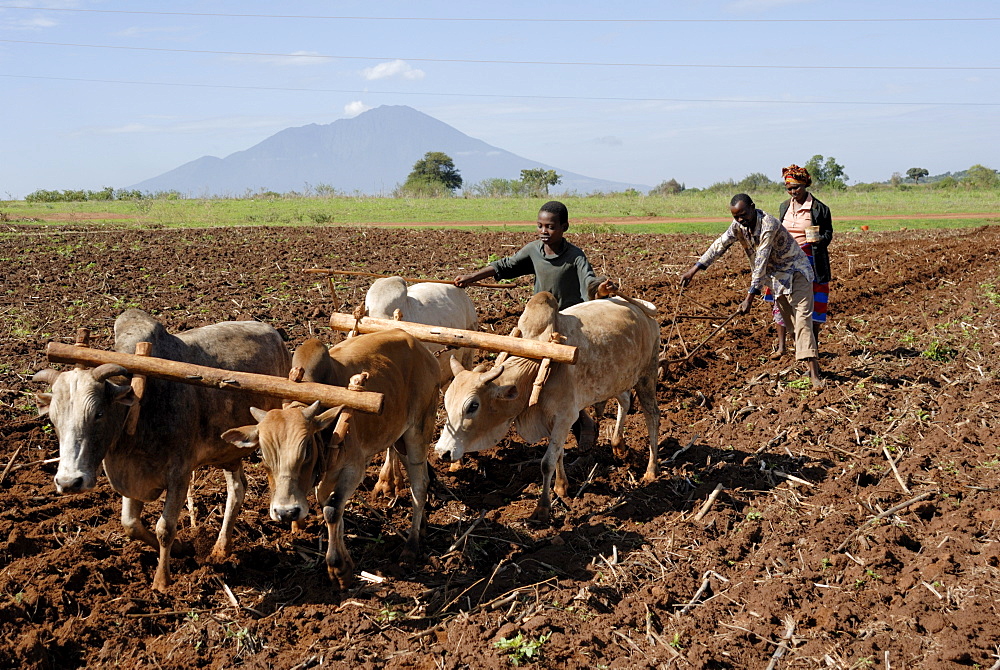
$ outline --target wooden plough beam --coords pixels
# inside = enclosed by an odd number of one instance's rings
[[[364,334],[395,328],[403,330],[422,341],[458,348],[476,348],[494,352],[507,352],[512,355],[539,360],[550,358],[552,362],[576,364],[579,350],[574,346],[466,330],[434,326],[409,322],[374,318],[365,316],[358,319],[351,314],[335,313],[330,316],[330,326],[335,330],[348,332],[353,331]]]
[[[117,364],[134,373],[165,380],[208,387],[248,392],[310,404],[318,400],[324,406],[334,407],[339,405],[372,414],[380,414],[383,406],[383,394],[374,392],[349,390],[341,387],[311,382],[295,382],[284,378],[261,374],[232,371],[153,357],[106,351],[55,342],[50,342],[46,349],[48,359],[55,363],[69,363],[95,367],[107,363]]]
[[[320,274],[328,276],[336,275],[372,278],[385,278],[398,276],[360,271],[339,270],[330,268],[307,268],[302,271],[308,274]],[[521,288],[528,285],[525,284],[505,284],[495,283],[476,282],[468,284],[470,286],[495,289]],[[434,283],[454,285],[454,280],[445,280],[422,278],[400,277],[404,282],[411,283]]]

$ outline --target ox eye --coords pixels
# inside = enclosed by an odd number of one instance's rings
[[[478,400],[473,399],[468,402],[466,406],[466,414],[472,414],[479,410],[480,404]]]

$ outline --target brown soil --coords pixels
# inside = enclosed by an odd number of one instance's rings
[[[348,542],[360,569],[386,578],[340,594],[331,588],[321,558],[326,532],[315,513],[298,536],[267,518],[266,476],[255,457],[248,465],[250,489],[237,529],[234,555],[221,565],[207,563],[225,492],[221,473],[206,470],[197,476],[195,521],[180,532],[197,550],[172,561],[176,581],[166,596],[150,591],[155,552],[123,538],[119,499],[104,480],[91,494],[62,497],[53,488],[57,442],[47,421],[34,415],[30,373],[46,366],[43,350],[50,338],[70,342],[77,326],[93,328],[93,347],[110,348],[110,324],[126,306],[141,305],[175,332],[220,320],[256,318],[284,329],[291,348],[313,333],[334,340],[325,324],[332,305],[326,281],[300,271],[315,266],[448,278],[522,245],[524,234],[341,228],[254,228],[171,231],[96,230],[79,224],[71,228],[9,226],[0,240],[4,298],[0,308],[0,667],[226,667],[507,668],[520,650],[522,663],[554,668],[766,668],[778,654],[777,668],[986,668],[994,666],[998,644],[1000,445],[998,441],[998,228],[839,235],[834,244],[833,317],[820,336],[828,387],[819,394],[798,388],[805,372],[789,358],[773,363],[770,313],[759,305],[660,385],[662,475],[648,486],[638,482],[644,463],[641,413],[627,416],[628,462],[614,460],[606,435],[591,454],[566,453],[572,497],[562,500],[549,527],[527,523],[538,495],[540,450],[511,435],[492,451],[469,457],[455,473],[439,463],[423,558],[413,566],[397,562],[409,508],[371,497],[374,468],[348,510]],[[711,240],[699,235],[580,234],[574,237],[599,269],[661,308],[664,338],[673,312],[732,314],[747,283],[746,263],[735,252],[698,278],[678,301],[677,276]],[[512,328],[529,290],[475,291],[484,327],[504,334]],[[346,312],[363,300],[366,280],[337,280]],[[711,320],[680,323],[689,347],[712,332]],[[706,513],[696,517],[717,484],[725,488]],[[670,356],[683,353],[674,336]]]

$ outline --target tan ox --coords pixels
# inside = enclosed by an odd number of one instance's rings
[[[270,515],[274,521],[296,522],[309,514],[308,492],[315,484],[328,529],[329,541],[326,560],[331,579],[343,589],[351,580],[354,564],[344,541],[343,516],[345,505],[358,487],[372,458],[392,446],[405,455],[412,497],[412,521],[403,556],[417,555],[429,480],[426,461],[434,427],[439,390],[437,361],[419,341],[403,331],[395,329],[349,338],[328,351],[324,343],[313,339],[302,344],[293,356],[293,367],[303,367],[305,380],[347,387],[351,376],[364,372],[369,375],[364,389],[384,394],[383,413],[376,415],[354,412],[343,444],[331,447],[322,432],[333,424],[341,408],[320,411],[319,402],[307,407],[292,405],[269,411],[250,409],[258,424],[229,430],[221,437],[242,448],[259,449],[268,472],[271,492]]]
[[[549,437],[549,444],[542,461],[543,487],[534,518],[540,521],[548,520],[551,509],[550,491],[555,474],[555,493],[565,497],[568,485],[563,465],[563,449],[569,430],[583,408],[596,404],[599,417],[607,400],[617,398],[619,409],[612,443],[617,456],[623,457],[626,451],[620,448],[624,417],[630,405],[630,390],[635,390],[647,422],[649,459],[643,481],[656,478],[659,422],[659,411],[655,395],[660,326],[639,307],[617,298],[580,303],[560,312],[552,295],[544,291],[532,297],[518,323],[523,337],[547,341],[553,331],[566,337],[565,343],[580,348],[576,365],[554,364],[536,406],[527,405],[539,365],[538,361],[513,356],[489,371],[465,371],[454,360],[455,378],[445,395],[446,422],[435,448],[436,455],[446,461],[457,461],[463,454],[493,447],[505,436],[512,421],[518,433],[530,443]]]

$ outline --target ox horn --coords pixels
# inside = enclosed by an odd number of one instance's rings
[[[504,369],[504,365],[500,365],[492,368],[488,371],[484,373],[480,381],[485,384],[491,382],[496,379],[502,374]]]
[[[124,376],[129,374],[127,369],[119,365],[108,363],[99,366],[91,371],[91,374],[94,380],[98,382],[102,382],[107,380],[111,377],[118,376]]]
[[[321,403],[318,400],[313,403],[307,407],[301,410],[304,417],[306,421],[311,421],[315,418],[321,407]]]
[[[61,372],[50,368],[48,369],[44,369],[35,373],[32,378],[32,381],[39,382],[44,382],[52,385],[61,373]]]

